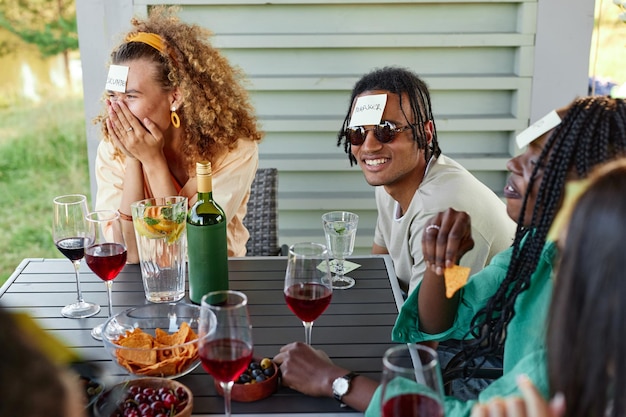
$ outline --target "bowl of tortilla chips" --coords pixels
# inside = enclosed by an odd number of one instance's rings
[[[168,378],[174,379],[190,372],[199,365],[198,344],[198,326],[201,310],[200,306],[178,302],[178,303],[151,304],[130,308],[111,317],[105,324],[103,331],[103,342],[114,363],[132,375]]]

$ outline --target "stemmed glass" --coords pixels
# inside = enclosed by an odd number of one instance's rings
[[[252,358],[253,350],[252,331],[247,306],[247,296],[241,292],[229,290],[225,291],[215,291],[204,295],[201,300],[201,317],[199,325],[199,355],[204,369],[222,386],[225,406],[225,415],[229,417],[231,413],[231,390],[235,380],[246,370]],[[210,313],[214,313],[216,324],[211,325]]]
[[[60,313],[65,317],[72,318],[83,318],[92,316],[100,312],[100,305],[84,301],[81,290],[79,269],[81,260],[84,256],[85,250],[94,240],[94,227],[86,220],[87,208],[87,200],[84,195],[74,194],[54,197],[53,224],[53,239],[60,252],[72,262],[75,270],[77,293],[77,302],[64,306]]]
[[[436,351],[424,345],[412,344],[403,344],[388,349],[383,356],[383,370],[381,394],[381,417],[444,417],[443,398],[443,387],[440,367]]]
[[[89,213],[86,217],[88,222],[93,225],[95,232],[95,238],[92,245],[85,249],[85,260],[90,269],[101,279],[105,282],[108,300],[108,317],[112,317],[112,296],[111,294],[113,281],[126,264],[127,252],[123,236],[118,212],[111,210],[101,210]],[[102,332],[105,324],[104,322],[99,325],[94,327],[91,332],[91,336],[97,340],[102,340]]]
[[[335,260],[335,274],[332,279],[333,288],[338,289],[348,289],[355,285],[355,279],[344,275],[344,259],[352,254],[354,247],[359,216],[353,213],[344,211],[335,211],[322,214],[322,220],[328,249]]]
[[[289,248],[284,287],[284,294],[287,306],[303,323],[305,330],[305,342],[310,345],[313,322],[324,312],[331,302],[332,294],[332,287],[327,250],[325,246],[317,243],[296,243]]]

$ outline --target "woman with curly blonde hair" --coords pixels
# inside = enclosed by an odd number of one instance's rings
[[[143,20],[135,18],[131,20],[133,28],[111,55],[111,64],[127,72],[125,85],[114,89],[107,84],[105,112],[96,119],[101,124],[104,140],[99,144],[96,162],[97,191],[96,209],[119,209],[128,248],[128,262],[137,263],[138,258],[130,212],[131,203],[145,198],[180,195],[188,197],[190,206],[196,200],[195,163],[203,159],[212,162],[214,196],[228,217],[228,256],[245,256],[249,234],[243,224],[250,187],[258,165],[258,143],[262,137],[247,93],[243,86],[243,73],[229,64],[228,60],[208,42],[211,32],[198,26],[181,22],[175,15],[175,8],[161,6],[150,10],[149,17]]]

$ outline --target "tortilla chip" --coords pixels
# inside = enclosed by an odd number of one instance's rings
[[[170,334],[158,328],[155,331],[156,338],[154,339],[160,344],[168,346],[173,346],[185,343],[189,332],[191,330],[189,326],[186,322],[183,322],[177,332]]]
[[[128,362],[132,362],[144,365],[151,365],[156,363],[156,352],[147,350],[134,350],[137,349],[149,349],[153,347],[152,339],[149,335],[143,332],[139,329],[135,329],[131,332],[127,331],[125,336],[120,337],[117,342],[117,344],[124,347],[131,348],[131,350],[119,349],[117,352],[118,359],[123,359]]]
[[[153,365],[157,362],[157,358],[156,351],[142,350],[128,350],[118,349],[116,354],[119,361],[123,360],[130,364],[135,364],[145,366]]]
[[[470,272],[471,268],[458,265],[454,265],[454,266],[444,269],[444,278],[446,290],[446,297],[450,298],[461,288],[465,285],[469,277]]]
[[[173,375],[177,373],[177,358],[172,358],[166,361],[157,363],[153,365],[142,368],[137,370],[136,374],[147,376],[168,376]]]
[[[144,332],[140,328],[135,328],[132,332],[127,330],[125,336],[120,336],[116,342],[118,345],[131,348],[142,348],[151,347],[153,339],[150,335]]]
[[[189,331],[189,332],[185,341],[185,342],[189,342],[198,339],[198,335],[197,335],[190,326]]]

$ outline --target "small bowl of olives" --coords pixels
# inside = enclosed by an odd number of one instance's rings
[[[278,366],[269,358],[253,359],[247,368],[234,383],[231,392],[231,400],[239,402],[250,402],[257,401],[270,396],[275,393],[278,387]],[[216,380],[215,385],[218,395],[223,395],[223,391],[219,383]]]

